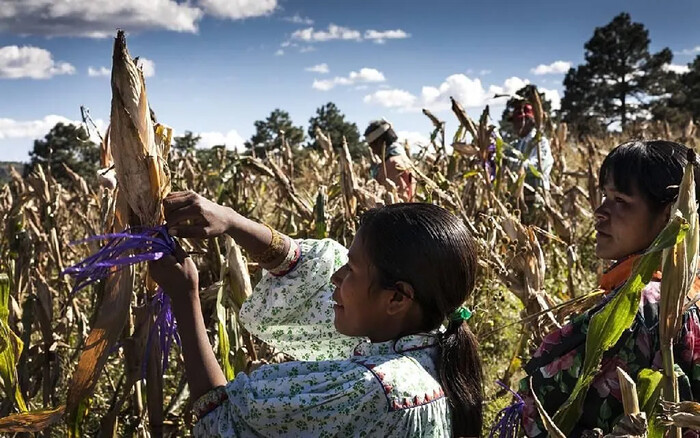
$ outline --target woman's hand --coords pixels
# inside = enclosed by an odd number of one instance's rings
[[[184,298],[190,298],[198,295],[198,271],[193,261],[178,244],[174,255],[165,255],[160,259],[149,263],[149,269],[151,276],[156,283],[172,298],[174,302]]]
[[[168,195],[163,201],[164,212],[169,232],[173,236],[188,238],[201,238],[216,237],[229,231],[233,224],[236,214],[233,209],[215,203],[190,190],[183,192],[174,192]]]

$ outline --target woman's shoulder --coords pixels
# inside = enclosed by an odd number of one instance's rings
[[[445,393],[437,377],[435,365],[432,355],[425,351],[425,354],[413,355],[399,353],[386,355],[352,357],[352,361],[367,370],[386,397],[390,412],[400,411],[430,404],[436,402],[445,401]]]

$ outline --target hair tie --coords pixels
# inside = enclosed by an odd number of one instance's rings
[[[467,321],[471,317],[473,313],[468,307],[464,306],[459,306],[450,316],[450,320],[455,322],[462,321]]]

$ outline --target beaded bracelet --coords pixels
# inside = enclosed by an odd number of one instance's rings
[[[226,391],[225,386],[219,386],[209,391],[194,402],[192,409],[196,419],[198,421],[219,406],[228,399],[228,394]]]
[[[272,235],[271,241],[266,250],[260,254],[251,255],[251,258],[260,264],[269,264],[280,256],[284,250],[285,240],[282,234],[278,232],[265,223],[264,225],[269,229]]]

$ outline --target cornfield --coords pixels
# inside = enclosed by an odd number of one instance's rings
[[[61,272],[95,252],[102,242],[70,243],[127,227],[119,188],[89,183],[68,168],[72,183],[62,185],[41,165],[25,178],[14,170],[11,182],[0,188],[0,219],[4,225],[0,246],[0,383],[0,430],[6,433],[40,432],[44,436],[188,436],[192,427],[191,403],[178,347],[170,349],[167,368],[151,365],[160,354],[149,340],[158,310],[144,264],[126,276],[114,276],[73,293],[73,282]],[[528,210],[523,198],[525,169],[508,169],[503,160],[504,141],[494,136],[487,108],[475,122],[457,101],[453,101],[451,125],[457,128],[449,150],[438,140],[447,123],[426,111],[435,128],[430,145],[410,145],[418,185],[415,201],[439,204],[465,220],[481,248],[477,289],[467,304],[475,312],[469,323],[479,340],[486,373],[486,425],[490,425],[495,413],[510,402],[510,396],[495,383],[497,379],[514,387],[522,376],[521,367],[545,333],[586,309],[597,299],[596,282],[603,265],[594,256],[593,211],[600,201],[596,170],[611,147],[630,137],[675,139],[690,145],[696,142],[692,125],[675,130],[665,125],[636,126],[624,135],[612,134],[603,138],[570,139],[565,125],[556,125],[540,110],[537,114],[538,133],[550,139],[555,160],[549,193],[542,192],[542,208]],[[329,134],[317,130],[316,136],[323,149],[298,155],[281,136],[282,148],[258,157],[220,148],[213,149],[207,160],[198,160],[194,152],[170,151],[162,163],[173,190],[191,190],[296,238],[332,238],[348,246],[357,230],[359,214],[377,205],[398,202],[396,187],[369,179],[370,154],[353,162],[345,144],[331,144]],[[199,268],[203,311],[211,341],[228,378],[266,364],[287,360],[284,355],[250,336],[237,321],[240,304],[260,276],[259,266],[247,260],[230,238],[222,238],[183,242]],[[494,180],[485,167],[492,141],[496,143]],[[102,165],[110,167],[113,146],[105,135]],[[163,137],[158,125],[147,127]]]

